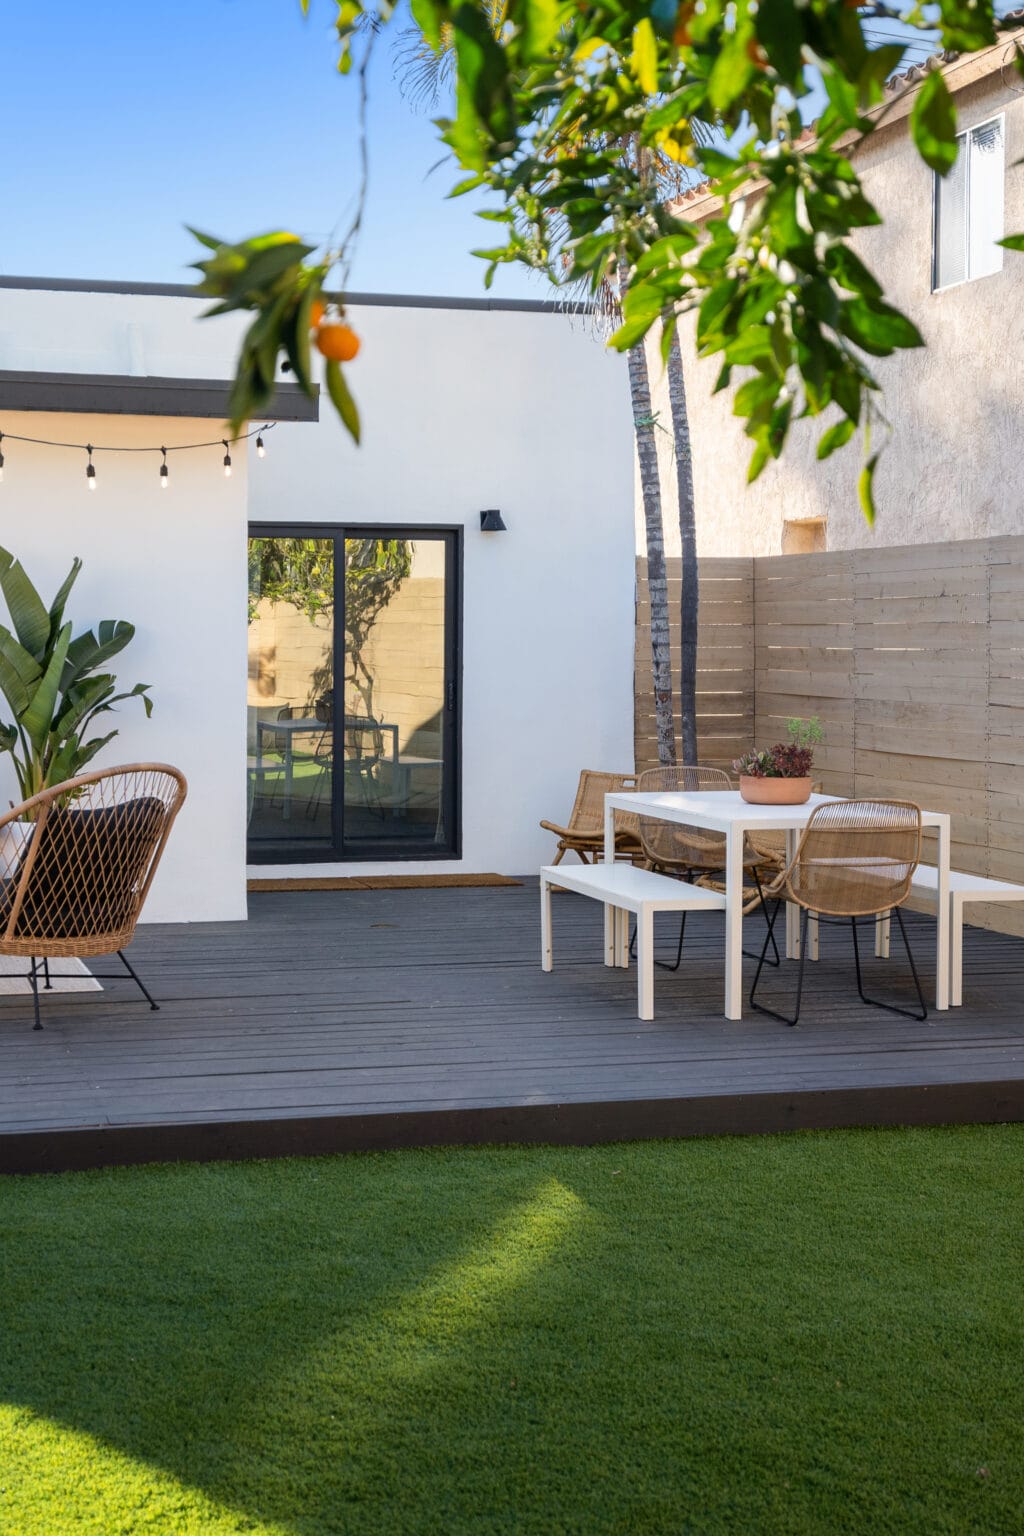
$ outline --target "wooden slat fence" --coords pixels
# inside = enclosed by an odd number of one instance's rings
[[[698,661],[698,731],[701,760],[726,764],[746,746],[783,740],[788,717],[819,715],[827,739],[816,755],[816,775],[835,793],[908,799],[952,814],[954,866],[995,877],[1024,881],[1024,535],[941,544],[701,563],[701,643]],[[650,682],[648,611],[642,598],[645,573],[641,562],[638,591],[636,746],[638,766],[656,761]],[[1024,913],[1016,906],[973,908],[972,918],[1005,932],[1024,933]],[[670,597],[679,598],[678,561],[670,576]]]
[[[753,634],[754,598],[754,561],[749,558],[718,558],[699,562],[699,603],[700,619],[697,690],[698,741],[701,761],[727,768],[749,742],[754,725],[754,657]],[[650,608],[646,587],[646,560],[638,560],[635,696],[635,750],[637,770],[659,764],[654,720],[650,638]],[[680,674],[680,638],[681,560],[667,559],[671,654],[673,678]],[[676,736],[679,732],[679,706],[675,699]]]

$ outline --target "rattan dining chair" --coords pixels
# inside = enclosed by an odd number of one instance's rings
[[[603,855],[604,841],[604,798],[606,794],[634,790],[637,783],[635,775],[589,770],[582,770],[580,776],[575,801],[567,824],[563,826],[546,820],[540,821],[540,826],[558,836],[556,853],[551,863],[556,866],[568,851],[575,852],[583,863],[599,862]],[[615,848],[617,857],[632,858],[641,851],[635,816],[616,812]]]
[[[36,1030],[41,1029],[39,983],[50,989],[50,958],[85,958],[116,953],[154,1011],[158,1006],[123,953],[131,939],[172,826],[188,790],[181,771],[167,765],[141,763],[84,774],[39,793],[0,818],[0,955],[23,956],[31,961],[27,975],[33,997]]]
[[[726,864],[726,840],[724,834],[695,826],[673,823],[641,815],[637,818],[640,843],[648,868],[699,884],[725,886],[721,880]],[[637,788],[640,793],[674,792],[699,793],[730,791],[735,787],[725,770],[702,765],[680,765],[647,770],[638,775]],[[743,869],[753,882],[750,896],[744,900],[744,914],[764,905],[762,871],[777,872],[780,864],[773,862],[770,855],[754,847],[748,838],[744,841]],[[682,912],[675,962],[656,960],[660,968],[676,971],[681,962],[687,914]],[[776,954],[770,964],[779,964],[778,951],[769,927],[769,935]],[[631,954],[635,941],[635,933],[631,941]]]
[[[751,1007],[793,1026],[798,1022],[801,1004],[809,913],[814,913],[819,922],[851,922],[858,992],[863,1002],[921,1021],[927,1018],[927,1008],[900,908],[910,894],[913,875],[921,855],[922,817],[918,805],[902,801],[854,800],[833,802],[817,807],[811,814],[793,859],[766,894],[775,898],[769,921],[770,936],[782,902],[793,901],[801,910],[801,929],[795,1012],[792,1018],[758,1003],[755,996],[768,945],[766,940],[750,990]],[[919,1012],[871,998],[864,993],[856,919],[875,916],[891,909],[895,912],[917,993]]]

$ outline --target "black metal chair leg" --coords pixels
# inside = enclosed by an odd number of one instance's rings
[[[773,922],[769,920],[767,905],[765,901],[763,887],[756,867],[751,867],[751,872],[768,928],[774,959],[770,960],[765,959],[763,963],[778,967],[781,963],[779,952],[773,929]],[[755,959],[760,958],[754,953],[743,950],[744,957]]]
[[[155,1001],[127,959],[123,951],[118,950],[118,955],[127,970],[129,974],[136,983],[149,1003],[152,1011],[159,1011],[159,1006]]]
[[[851,918],[857,983],[859,996],[864,1003],[922,1022],[927,1019],[928,1013],[918,974],[909,943],[900,908],[896,906],[894,910],[912,972],[918,997],[920,1010],[918,1012],[876,999],[868,997],[863,989],[856,918]]]
[[[38,991],[38,981],[37,970],[38,962],[34,956],[28,975],[33,997],[35,1023],[34,1021],[33,1030],[42,1030],[43,1026],[41,1021]]]
[[[670,972],[678,971],[680,965],[685,934],[687,913],[684,911],[681,915],[680,929],[676,957],[674,963],[662,961],[655,959],[655,965]],[[634,923],[631,934],[628,949],[628,954],[631,959],[635,958],[637,928]],[[688,870],[687,879],[692,880],[693,870]]]
[[[43,957],[43,967],[45,980],[44,983],[45,990],[52,990],[52,983],[50,975],[49,964],[48,957]]]
[[[800,953],[798,967],[795,1014],[791,1018],[757,1002],[755,996],[756,990],[767,955],[769,943],[774,943],[774,927],[782,902],[781,898],[776,901],[769,920],[768,929],[758,962],[749,997],[751,1007],[792,1027],[797,1024],[800,1014],[805,963],[807,948],[807,932],[809,912],[805,907],[801,909]]]
[[[676,957],[674,963],[662,961],[655,959],[655,964],[661,968],[671,972],[677,971],[681,963],[681,959],[685,934],[687,912],[682,912],[680,926]]]

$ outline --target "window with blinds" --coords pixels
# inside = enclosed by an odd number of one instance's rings
[[[1002,269],[1002,249],[996,243],[1004,234],[1004,158],[1003,119],[998,118],[958,135],[958,158],[946,177],[935,177],[933,261],[933,290],[971,279],[984,277]]]

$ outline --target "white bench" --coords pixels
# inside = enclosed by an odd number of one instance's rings
[[[964,905],[969,902],[1024,901],[1024,886],[965,872],[950,871],[950,1006],[962,1006]],[[937,869],[920,864],[915,871],[912,882],[912,894],[929,901],[934,909],[937,898]],[[876,921],[876,956],[889,958],[890,918],[884,915]]]
[[[625,863],[567,866],[563,864],[543,867],[540,872],[542,955],[542,969],[549,973],[553,967],[551,909],[551,888],[567,889],[605,903],[605,965],[628,968],[628,913],[637,915],[638,1016],[645,1021],[654,1018],[654,917],[657,912],[681,912],[701,910],[725,910],[725,895]]]

